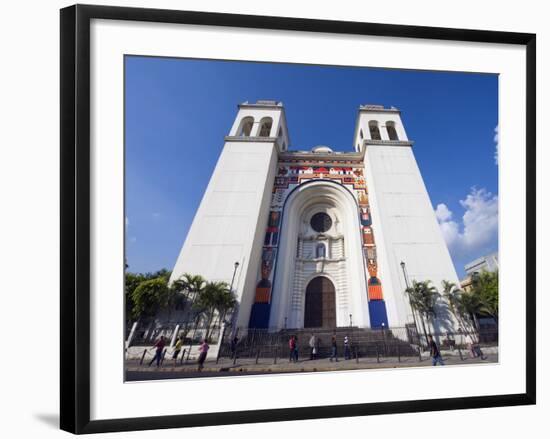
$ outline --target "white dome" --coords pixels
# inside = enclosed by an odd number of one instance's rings
[[[323,145],[318,145],[318,146],[313,147],[311,151],[314,153],[331,153],[333,152],[331,148],[327,146]]]

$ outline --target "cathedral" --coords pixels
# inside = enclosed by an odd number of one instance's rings
[[[413,142],[408,139],[399,110],[378,105],[359,106],[353,136],[353,151],[338,152],[323,144],[307,150],[292,150],[283,103],[275,101],[263,100],[239,105],[235,121],[224,141],[223,148],[172,273],[172,281],[186,273],[199,274],[211,281],[225,281],[231,285],[238,302],[233,324],[239,327],[278,329],[295,328],[334,328],[343,327],[380,328],[403,327],[413,322],[414,317],[405,289],[412,280],[429,280],[439,289],[442,280],[459,282],[413,152]],[[433,329],[453,329],[452,320],[435,319]]]

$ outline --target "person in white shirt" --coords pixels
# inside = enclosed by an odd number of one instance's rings
[[[309,340],[310,354],[310,360],[314,360],[317,353],[317,348],[316,343],[317,345],[317,340],[314,334],[312,332],[311,337]]]
[[[348,335],[347,334],[344,338],[344,359],[347,360],[351,359],[351,353],[350,344],[350,340]]]

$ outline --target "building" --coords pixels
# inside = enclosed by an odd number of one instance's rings
[[[483,271],[493,272],[498,270],[499,266],[498,257],[498,253],[494,253],[481,257],[465,265],[465,272],[469,275]]]
[[[240,327],[280,329],[285,328],[328,328],[350,326],[365,328],[400,327],[413,322],[412,311],[404,291],[408,280],[431,280],[438,289],[442,280],[459,282],[413,153],[413,143],[408,138],[398,109],[374,105],[361,106],[358,111],[353,139],[354,151],[336,152],[327,146],[317,146],[307,151],[291,151],[289,131],[282,102],[266,101],[239,104],[236,117],[172,273],[172,281],[185,273],[202,274],[206,279],[230,281],[240,304],[233,323]],[[448,331],[457,327],[448,313],[440,313],[447,316],[436,319],[434,330]],[[406,264],[407,280],[401,262]]]
[[[461,287],[464,291],[470,291],[472,288],[472,277],[479,273],[483,271],[493,272],[498,270],[499,266],[498,253],[496,252],[489,255],[483,256],[474,260],[465,265],[464,269],[467,275],[460,283]]]

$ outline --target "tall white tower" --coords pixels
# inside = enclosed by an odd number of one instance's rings
[[[379,250],[378,266],[385,288],[388,320],[392,326],[400,326],[412,321],[412,312],[408,302],[400,297],[406,287],[406,279],[421,281],[429,280],[440,291],[442,281],[447,280],[459,285],[458,278],[447,247],[435,216],[433,207],[413,153],[413,142],[409,141],[398,109],[374,105],[366,105],[359,108],[354,140],[356,150],[365,152],[365,175],[369,189],[369,197],[373,222],[376,226],[373,231]],[[454,318],[446,309],[441,309],[440,317],[433,322],[439,331],[451,330],[455,325]],[[406,268],[404,273],[402,261]]]
[[[287,149],[289,143],[284,110],[282,103],[264,100],[251,104],[247,102],[239,105],[236,119],[225,141],[224,146],[172,273],[171,282],[186,273],[199,274],[211,281],[231,281],[235,262],[239,263],[233,286],[239,305],[237,325],[246,327],[254,298],[257,274],[259,270],[265,228],[268,218],[272,187],[277,169],[278,153]]]

